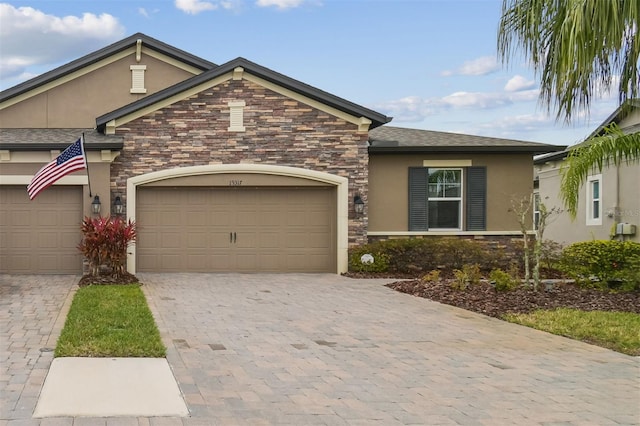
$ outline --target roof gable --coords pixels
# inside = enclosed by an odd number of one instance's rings
[[[391,118],[281,74],[240,57],[158,92],[123,107],[101,116],[96,119],[96,127],[101,132],[109,131],[106,127],[116,127],[131,120],[154,111],[228,80],[245,78],[251,81],[287,96],[298,96],[304,98],[304,102],[335,115],[341,116],[351,122],[373,128],[389,122]]]
[[[155,53],[163,57],[169,58],[185,66],[203,72],[217,66],[213,63],[181,50],[141,33],[136,33],[126,38],[45,73],[27,81],[0,92],[0,103],[6,102],[32,91],[36,91],[40,88],[55,85],[55,81],[76,73],[81,73],[83,69],[91,67],[106,61],[111,57],[116,57],[124,52],[136,47],[139,39],[143,48]]]

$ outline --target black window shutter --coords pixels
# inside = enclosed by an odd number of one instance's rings
[[[422,167],[409,167],[409,174],[409,231],[424,231],[428,230],[428,191],[427,187],[428,181],[428,168]]]
[[[466,207],[466,229],[469,231],[481,231],[486,230],[486,167],[469,167],[466,169],[467,175]]]

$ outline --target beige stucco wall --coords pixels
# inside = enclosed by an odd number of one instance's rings
[[[125,57],[100,67],[88,73],[72,79],[62,78],[59,83],[41,93],[29,97],[8,107],[15,100],[10,100],[0,107],[0,128],[95,128],[95,118],[195,75],[191,72],[150,56],[143,54],[139,63],[135,60],[135,51]],[[131,65],[146,65],[145,82],[146,94],[131,94]]]
[[[608,240],[613,226],[619,222],[631,223],[640,226],[640,164],[624,165],[620,167],[609,167],[600,172],[594,172],[594,176],[601,173],[602,221],[601,225],[588,225],[586,218],[586,189],[584,185],[580,188],[577,214],[573,221],[566,211],[560,197],[559,190],[561,180],[560,171],[561,162],[552,162],[536,166],[536,172],[539,178],[539,189],[541,200],[549,210],[555,207],[563,212],[553,215],[549,220],[545,237],[565,245],[575,242],[596,239]],[[625,238],[629,240],[640,242],[640,237],[637,232],[635,236]]]
[[[449,160],[470,161],[472,166],[485,166],[487,170],[487,232],[516,232],[520,229],[515,216],[510,210],[512,206],[512,200],[518,200],[524,197],[529,197],[533,189],[531,176],[532,158],[531,154],[432,154],[388,155],[372,154],[369,159],[369,195],[367,200],[369,215],[369,232],[408,232],[408,167],[423,167],[424,161],[435,160]]]
[[[74,172],[61,178],[53,185],[79,185],[83,187],[83,216],[91,216],[91,204],[95,195],[99,195],[102,205],[102,214],[106,216],[110,212],[112,201],[109,196],[110,190],[110,169],[111,161],[117,157],[118,152],[101,153],[96,151],[87,153],[89,164],[88,172],[84,170]],[[57,153],[29,152],[20,152],[21,155],[12,155],[13,159],[6,161],[0,161],[0,185],[20,185],[26,188],[32,178],[43,165],[54,159]],[[91,186],[91,196],[90,198],[89,182]]]

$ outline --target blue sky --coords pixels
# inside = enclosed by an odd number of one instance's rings
[[[38,0],[0,3],[0,89],[5,89],[137,32],[141,32],[220,65],[240,56],[348,100],[394,117],[390,125],[515,139],[564,145],[570,145],[582,140],[613,112],[617,105],[616,95],[606,95],[594,101],[589,112],[576,117],[571,125],[556,121],[554,112],[548,113],[538,102],[538,79],[520,56],[512,58],[507,67],[498,62],[496,55],[496,36],[502,0],[168,0],[156,1],[103,0]]]

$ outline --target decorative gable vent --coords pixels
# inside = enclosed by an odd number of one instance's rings
[[[147,93],[145,86],[145,75],[146,65],[132,65],[130,66],[132,81],[132,86],[129,93],[136,94],[143,94]]]
[[[230,109],[230,124],[227,131],[237,131],[241,132],[245,131],[243,120],[243,113],[245,105],[245,101],[229,101],[228,105]]]

